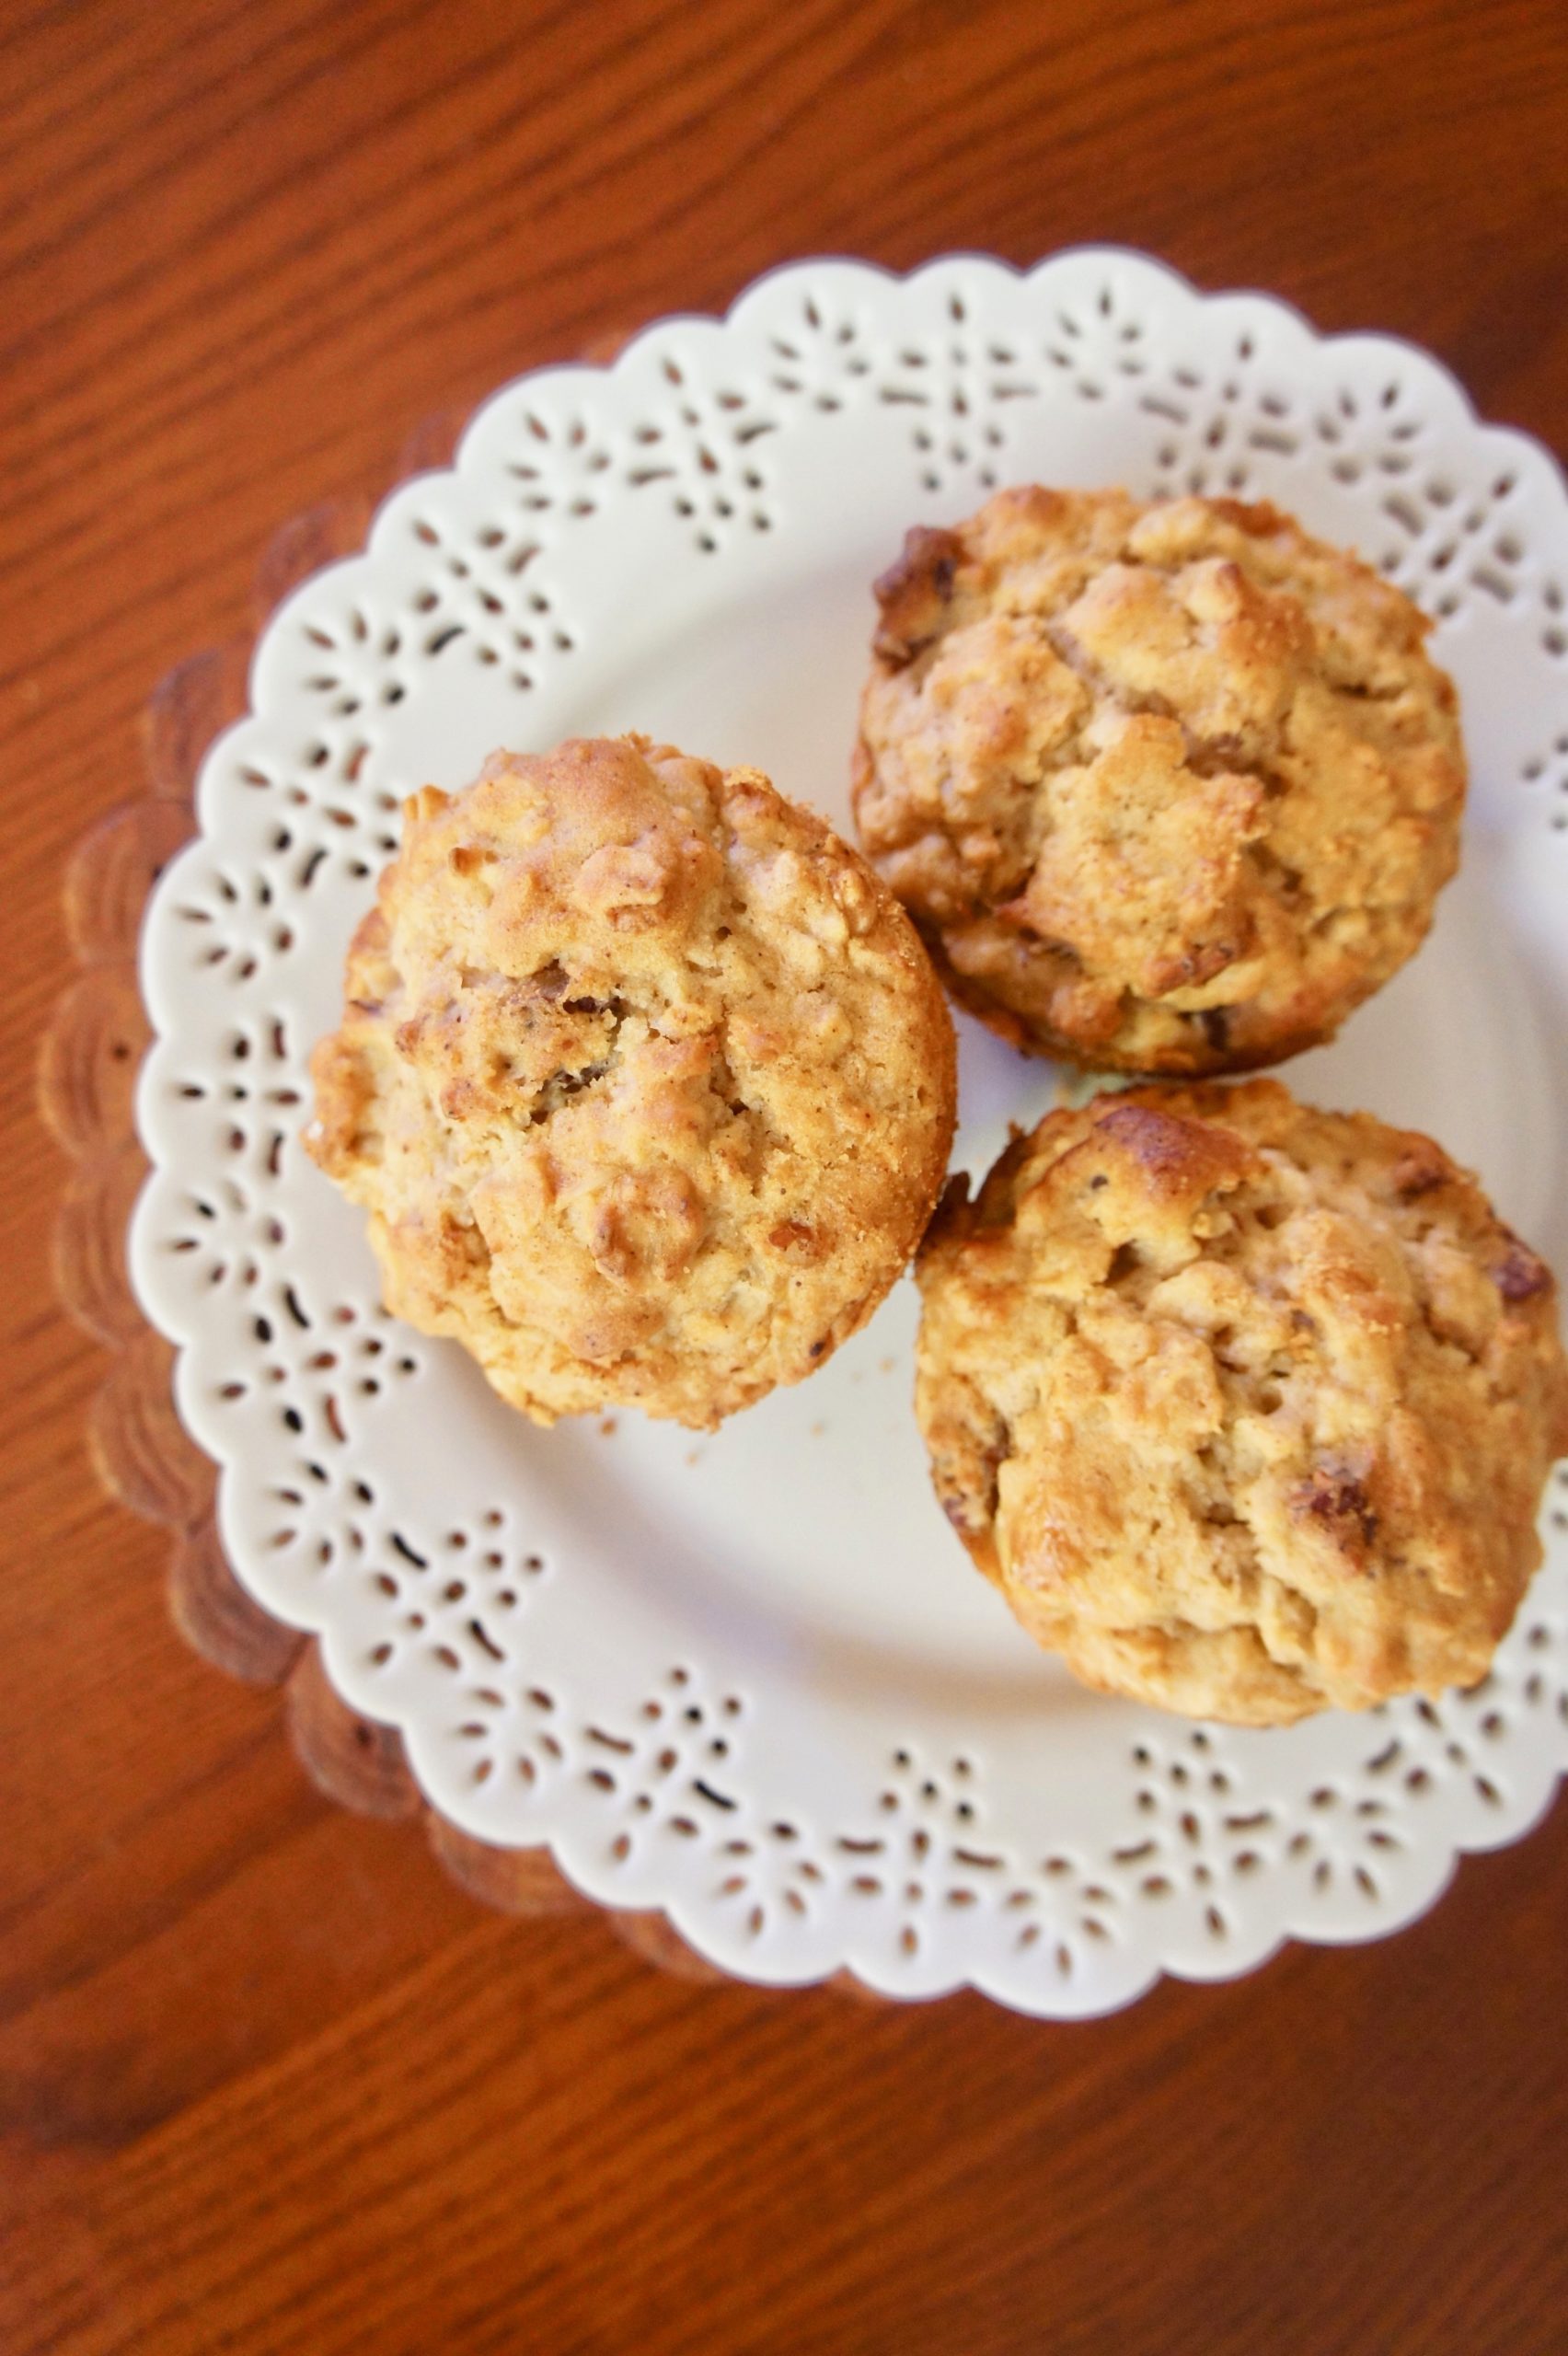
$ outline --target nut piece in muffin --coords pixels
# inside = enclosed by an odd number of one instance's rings
[[[882,611],[854,764],[854,805],[864,848],[914,916],[956,999],[1019,1046],[1101,1068],[1187,1076],[1266,1065],[1324,1039],[1419,946],[1457,860],[1466,776],[1453,685],[1423,651],[1429,624],[1405,595],[1351,555],[1312,538],[1272,506],[1190,498],[1142,505],[1123,492],[1067,493],[1027,487],[1000,493],[956,531],[917,529],[875,590]]]
[[[1534,1521],[1549,1465],[1568,1445],[1568,1382],[1550,1271],[1494,1216],[1477,1184],[1430,1140],[1364,1115],[1311,1111],[1271,1080],[1108,1093],[1014,1138],[972,1202],[955,1180],[923,1246],[917,1407],[940,1499],[960,1536],[1028,1631],[1089,1684],[1202,1717],[1261,1726],[1480,1680],[1541,1556]]]
[[[940,987],[907,917],[858,854],[752,768],[729,771],[631,737],[567,742],[547,756],[492,755],[477,783],[455,797],[428,787],[406,803],[403,841],[349,953],[343,1023],[316,1048],[309,1151],[369,1218],[388,1306],[421,1330],[460,1340],[503,1397],[540,1422],[622,1403],[701,1428],[813,1370],[869,1317],[907,1263],[941,1186],[955,1117],[954,1035]]]

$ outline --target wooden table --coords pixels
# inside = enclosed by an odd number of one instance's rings
[[[62,1165],[30,1110],[36,1043],[68,970],[58,903],[62,860],[87,820],[139,783],[138,717],[153,682],[186,652],[243,628],[253,556],[279,520],[333,491],[382,485],[415,423],[658,311],[713,308],[778,259],[839,248],[903,267],[943,248],[989,248],[1019,261],[1086,237],[1151,247],[1205,283],[1272,287],[1331,328],[1381,326],[1435,346],[1489,413],[1568,439],[1568,14],[1494,0],[1071,0],[1032,6],[917,0],[520,5],[468,0],[17,0],[0,18],[0,294],[5,983],[0,1645],[4,1877],[0,1884],[0,2342],[14,2356],[638,2351],[1182,2356],[1561,2350],[1568,2345],[1568,1808],[1512,1850],[1469,1863],[1434,1915],[1365,1951],[1291,1951],[1234,1987],[1165,1986],[1123,2016],[1079,2027],[1032,2025],[969,1996],[912,2009],[689,1984],[649,1969],[594,1914],[522,1924],[482,1911],[450,1884],[409,1827],[350,1818],[315,1794],[282,1737],[277,1701],[219,1677],[171,1632],[161,1590],[162,1540],[105,1502],[87,1466],[83,1417],[103,1362],[53,1304],[47,1242]]]

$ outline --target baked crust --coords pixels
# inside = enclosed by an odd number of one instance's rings
[[[1350,554],[1313,539],[1273,506],[1191,498],[1143,505],[1118,491],[1077,494],[1028,487],[999,493],[956,531],[916,530],[876,589],[880,610],[852,778],[855,814],[867,852],[910,910],[955,997],[1020,1046],[1097,1068],[1189,1075],[1265,1065],[1322,1041],[1415,951],[1457,860],[1466,776],[1453,685],[1424,652],[1429,623],[1401,593]]]
[[[1272,1080],[1107,1093],[1014,1139],[972,1202],[963,1179],[951,1186],[921,1251],[917,1407],[940,1499],[958,1533],[1029,1631],[1090,1684],[1203,1717],[1258,1726],[1480,1680],[1541,1556],[1535,1518],[1550,1463],[1568,1448],[1568,1384],[1551,1272],[1494,1215],[1477,1184],[1428,1138],[1357,1115],[1311,1111]]]
[[[623,1403],[702,1428],[816,1368],[868,1318],[908,1261],[940,1190],[953,1129],[954,1035],[940,987],[908,918],[858,853],[753,769],[726,771],[633,736],[568,742],[546,756],[493,755],[475,785],[454,798],[429,787],[406,803],[403,844],[351,947],[341,1027],[316,1048],[309,1151],[352,1199],[366,1207],[389,1307],[423,1331],[462,1341],[502,1396],[540,1422]]]

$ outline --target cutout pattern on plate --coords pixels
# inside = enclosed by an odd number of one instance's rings
[[[1162,1969],[1218,1977],[1255,1962],[1286,1934],[1349,1939],[1389,1929],[1431,1900],[1458,1850],[1512,1838],[1538,1814],[1568,1757],[1568,1489],[1560,1472],[1547,1514],[1552,1557],[1481,1691],[1258,1738],[1077,1696],[1060,1745],[1041,1750],[1019,1713],[971,1716],[885,1690],[863,1701],[679,1586],[616,1586],[542,1476],[554,1438],[516,1438],[457,1357],[387,1317],[356,1223],[302,1156],[308,1045],[332,1021],[343,945],[397,837],[398,800],[452,756],[455,785],[492,742],[545,740],[591,711],[630,614],[700,618],[836,554],[837,516],[859,504],[890,525],[962,514],[995,485],[1032,474],[1275,499],[1361,549],[1424,602],[1465,686],[1482,823],[1540,842],[1539,887],[1568,895],[1568,502],[1551,461],[1524,437],[1480,426],[1435,363],[1382,338],[1320,341],[1291,312],[1257,295],[1205,299],[1140,257],[1088,250],[1023,275],[963,258],[898,282],[852,263],[799,264],[760,283],[724,322],[670,320],[636,341],[613,369],[549,370],[501,392],[470,427],[454,471],[409,483],[381,511],[367,552],[306,583],[274,617],[257,655],[252,714],[212,750],[200,790],[201,835],[163,878],[147,923],[143,970],[158,1038],[141,1083],[140,1119],[154,1169],[133,1227],[133,1271],[147,1312],[181,1345],[181,1412],[223,1469],[222,1525],[235,1567],[271,1611],[320,1633],[329,1672],[356,1706],[399,1726],[434,1803],[484,1839],[553,1842],[566,1870],[607,1903],[665,1906],[688,1938],[731,1969],[786,1981],[851,1966],[890,1993],[923,1994],[965,1981],[1043,2014],[1090,2013],[1132,1996]],[[1568,945],[1549,979],[1568,1021]],[[721,1451],[692,1449],[690,1479],[706,1482]]]

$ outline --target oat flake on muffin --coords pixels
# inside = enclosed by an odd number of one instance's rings
[[[953,1031],[940,987],[908,918],[860,856],[753,769],[721,770],[637,736],[568,742],[548,756],[493,755],[477,783],[454,798],[429,787],[406,804],[403,845],[351,948],[342,1026],[316,1049],[310,1151],[350,1197],[366,1207],[389,1307],[425,1332],[459,1339],[504,1398],[539,1421],[624,1403],[700,1428],[815,1369],[870,1314],[906,1264],[941,1184],[955,1116]]]
[[[1069,493],[1031,487],[1000,493],[957,530],[913,530],[901,558],[876,585],[881,612],[855,759],[854,804],[864,848],[916,918],[956,998],[1019,1045],[1097,1068],[1186,1075],[1265,1065],[1322,1040],[1410,957],[1427,931],[1436,894],[1455,870],[1466,776],[1452,683],[1424,652],[1428,623],[1405,595],[1350,554],[1314,539],[1272,506],[1189,498],[1144,505],[1120,491]]]
[[[921,1250],[917,1408],[939,1496],[957,1531],[1027,1629],[1090,1684],[1196,1715],[1258,1726],[1480,1680],[1541,1556],[1535,1519],[1549,1465],[1568,1445],[1568,1383],[1550,1272],[1495,1217],[1475,1182],[1428,1139],[1363,1115],[1310,1111],[1273,1080],[1127,1091],[1050,1116],[1007,1149],[973,1202],[956,1181]]]

